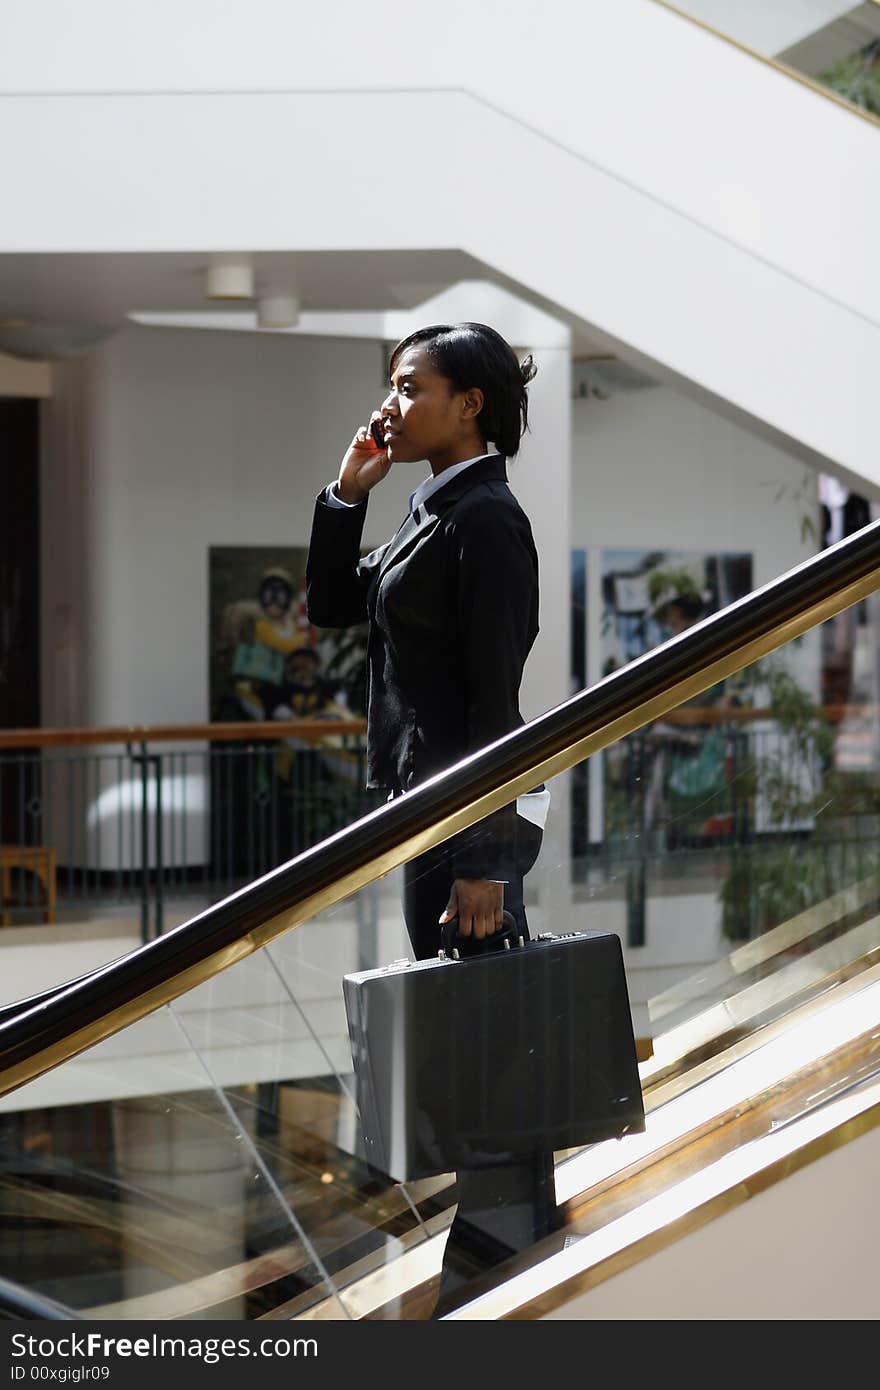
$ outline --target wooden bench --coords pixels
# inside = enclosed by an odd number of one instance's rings
[[[55,922],[56,900],[56,852],[54,848],[37,846],[0,845],[0,926],[10,926],[12,918],[9,907],[23,904],[12,896],[12,873],[14,869],[29,871],[37,877],[43,890],[43,921],[49,923]]]

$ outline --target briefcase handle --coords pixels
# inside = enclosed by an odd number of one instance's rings
[[[465,946],[467,954],[477,954],[504,949],[523,944],[516,919],[510,911],[504,910],[502,914],[502,927],[487,938],[477,939],[472,936],[462,938],[458,937],[458,916],[455,915],[442,924],[441,937],[441,950],[447,957],[458,958],[460,954],[459,948]]]

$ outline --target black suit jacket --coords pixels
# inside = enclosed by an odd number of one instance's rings
[[[308,617],[318,627],[343,627],[368,621],[367,787],[404,791],[523,724],[518,701],[524,663],[538,632],[538,561],[529,520],[509,488],[504,457],[494,454],[471,464],[407,517],[391,540],[361,559],[360,550],[368,499],[353,508],[333,508],[320,492],[315,507],[306,576]],[[509,879],[515,872],[516,809],[513,804],[456,837],[452,845],[454,876]]]

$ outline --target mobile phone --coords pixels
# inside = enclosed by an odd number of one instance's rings
[[[381,419],[372,422],[370,429],[374,443],[376,444],[377,448],[384,450],[386,447],[384,439],[384,423]]]

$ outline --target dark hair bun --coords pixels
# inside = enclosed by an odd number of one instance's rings
[[[537,373],[537,367],[534,361],[532,354],[528,354],[520,363],[520,373],[523,386],[527,386]]]

